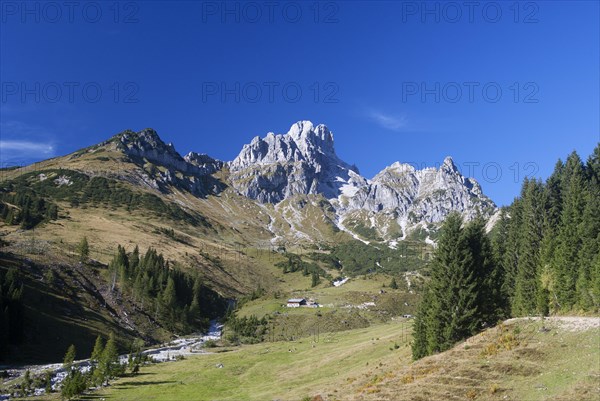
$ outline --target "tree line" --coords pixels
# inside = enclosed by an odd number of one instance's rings
[[[511,205],[502,209],[493,230],[488,235],[485,229],[486,221],[479,217],[465,224],[459,214],[451,214],[443,223],[430,271],[430,279],[426,286],[414,325],[413,355],[415,359],[449,349],[452,345],[509,316],[547,315],[551,313],[582,313],[599,310],[600,302],[600,143],[585,164],[575,152],[569,155],[566,162],[558,161],[553,173],[545,182],[535,179],[524,179],[520,195]]]
[[[169,262],[153,248],[149,248],[143,255],[137,246],[129,254],[120,244],[108,267],[109,277],[109,284],[112,290],[118,290],[132,298],[134,303],[153,314],[155,319],[171,330],[184,333],[193,331],[204,330],[208,327],[209,319],[222,315],[226,309],[226,301],[218,294],[204,285],[199,274],[192,274]]]

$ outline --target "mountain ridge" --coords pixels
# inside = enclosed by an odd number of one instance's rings
[[[396,162],[384,168],[370,180],[362,176],[357,167],[342,160],[335,151],[333,132],[324,124],[315,125],[309,121],[298,121],[284,134],[267,133],[264,137],[254,136],[250,143],[243,145],[238,155],[232,161],[221,161],[206,154],[193,151],[182,156],[171,143],[165,143],[154,129],[147,128],[137,132],[127,130],[113,136],[108,140],[65,156],[63,160],[70,163],[80,160],[83,165],[76,168],[93,175],[100,174],[170,196],[172,201],[185,205],[178,194],[188,192],[197,198],[215,197],[216,202],[223,202],[223,194],[235,194],[259,205],[273,205],[268,228],[272,235],[272,241],[278,238],[302,238],[308,242],[327,237],[337,230],[346,232],[357,240],[393,243],[408,238],[411,231],[426,231],[419,236],[434,242],[427,233],[432,230],[452,211],[460,212],[467,220],[480,214],[487,218],[497,213],[496,205],[483,192],[476,180],[462,175],[451,157],[446,157],[439,168],[429,167],[418,169],[409,164]],[[325,217],[328,235],[314,235],[313,227],[307,232],[297,231],[294,227],[321,225],[306,222],[308,212],[298,205],[307,204],[319,209]],[[105,153],[115,155],[116,171],[112,171]],[[318,214],[311,210],[312,220]],[[291,200],[282,207],[277,207],[287,200]],[[314,200],[302,199],[316,196]]]

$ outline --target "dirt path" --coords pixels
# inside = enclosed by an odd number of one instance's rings
[[[600,330],[600,317],[588,317],[566,316],[552,316],[543,318],[543,319],[548,325],[556,326],[567,331],[575,332],[593,329]],[[538,317],[528,317],[524,318],[513,318],[506,321],[507,323],[519,321],[540,321],[542,318]]]

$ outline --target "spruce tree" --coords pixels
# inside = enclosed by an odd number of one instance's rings
[[[98,363],[102,355],[104,348],[104,343],[102,337],[98,335],[95,341],[94,347],[90,358],[92,362]]]
[[[316,286],[319,284],[320,280],[318,272],[314,271],[312,272],[311,283],[311,287],[315,287]]]
[[[593,269],[596,256],[600,251],[600,185],[593,171],[588,171],[589,180],[585,192],[585,204],[582,219],[578,229],[581,240],[581,247],[578,254],[578,267],[576,287],[577,299],[577,303],[580,308],[587,310],[594,306],[594,300],[592,287]]]
[[[579,233],[579,227],[582,221],[584,205],[584,174],[582,162],[577,153],[573,152],[568,158],[566,163],[562,182],[563,204],[561,215],[561,224],[557,242],[558,242],[554,260],[556,287],[556,294],[559,306],[562,310],[570,310],[576,302],[576,282],[578,274],[578,257],[582,242]]]
[[[71,369],[76,356],[76,349],[75,347],[72,343],[68,348],[63,360],[63,368],[68,371],[72,370]]]
[[[113,333],[111,333],[99,361],[97,372],[98,384],[106,382],[115,376],[118,369],[119,362],[117,346],[116,345],[115,338]]]
[[[536,180],[526,180],[523,185],[523,189],[521,217],[521,238],[518,251],[519,255],[517,266],[517,273],[515,279],[515,295],[513,299],[512,308],[513,315],[523,316],[535,314],[537,309],[538,273],[538,268],[540,261],[540,256],[539,252],[543,236],[543,188],[542,183]]]
[[[503,271],[503,277],[502,290],[511,305],[514,301],[515,291],[515,283],[518,269],[519,257],[519,250],[522,237],[521,229],[522,209],[522,201],[518,198],[509,206],[507,213],[507,234],[505,248],[505,252],[501,264]]]
[[[90,251],[88,241],[86,236],[84,236],[80,242],[78,246],[78,250],[79,258],[81,262],[85,262],[88,260]]]
[[[508,259],[507,254],[509,251],[507,248],[507,240],[510,228],[507,208],[501,208],[498,219],[490,235],[491,247],[492,247],[494,268],[494,277],[492,280],[496,289],[497,305],[499,318],[509,315],[509,308],[508,295],[506,289],[506,268],[505,264]]]
[[[475,318],[481,323],[489,326],[495,324],[499,317],[504,315],[503,310],[504,299],[501,289],[501,284],[503,280],[501,267],[495,263],[495,260],[490,239],[486,232],[486,220],[479,215],[465,226],[464,233],[472,257],[470,261],[474,264],[468,268],[473,271],[475,276],[477,297],[478,312]]]
[[[200,302],[201,292],[201,285],[202,287],[200,276],[195,276],[194,283],[192,291],[192,300],[190,304],[188,315],[188,322],[193,326],[197,323],[201,316]]]
[[[412,352],[417,355],[423,352],[419,349],[425,344],[426,354],[430,354],[448,349],[456,342],[467,337],[476,331],[478,324],[475,318],[477,314],[477,307],[476,276],[473,270],[473,258],[469,248],[468,239],[463,233],[461,216],[453,212],[447,217],[442,227],[440,237],[432,265],[431,278],[427,285],[428,305],[420,310],[418,318],[423,326],[425,338],[415,339],[415,348]]]
[[[427,286],[424,291],[422,299],[420,303],[414,320],[413,329],[412,356],[414,360],[419,359],[428,355],[428,342],[427,333],[428,335],[427,327],[429,308],[432,303]]]
[[[172,277],[168,277],[166,287],[161,295],[162,310],[168,323],[172,328],[175,324],[176,311],[177,301],[177,297],[175,283]]]

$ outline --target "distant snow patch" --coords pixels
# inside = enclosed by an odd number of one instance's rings
[[[339,287],[346,283],[349,279],[350,278],[343,278],[343,279],[336,281],[333,282],[333,284],[335,287]]]

